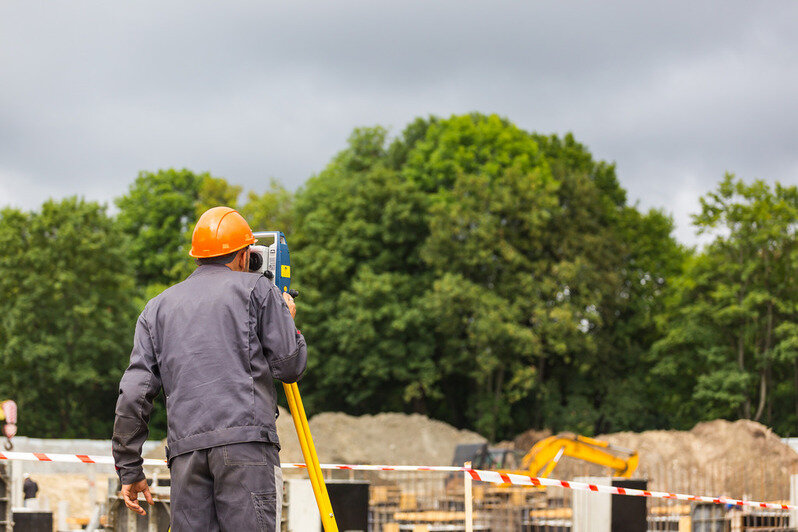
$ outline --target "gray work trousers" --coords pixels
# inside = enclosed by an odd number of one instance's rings
[[[171,484],[171,532],[257,531],[274,532],[279,529],[282,505],[282,475],[279,463],[278,449],[273,443],[249,442],[219,446],[178,455],[170,460]]]

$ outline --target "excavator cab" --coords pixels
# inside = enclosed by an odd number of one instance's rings
[[[452,461],[452,466],[462,466],[465,462],[470,461],[473,469],[494,470],[511,468],[516,469],[520,463],[520,453],[512,449],[493,447],[489,447],[487,443],[479,443],[477,444],[460,444],[456,446],[453,460]]]

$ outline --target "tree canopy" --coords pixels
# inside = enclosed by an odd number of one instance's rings
[[[649,366],[640,357],[652,342],[653,311],[659,303],[663,280],[680,267],[680,249],[671,236],[671,221],[660,212],[641,213],[627,205],[612,165],[594,161],[587,150],[569,135],[563,138],[533,135],[496,116],[470,115],[416,121],[390,144],[382,128],[355,130],[346,149],[297,193],[295,214],[297,271],[306,295],[301,303],[314,366],[310,396],[312,402],[357,413],[374,412],[386,407],[422,412],[494,436],[508,436],[522,428],[543,423],[590,432],[632,421],[633,415],[616,409],[635,389],[614,386],[642,380]],[[640,279],[651,279],[649,288],[638,288]],[[345,381],[352,391],[335,395]],[[635,349],[631,357],[620,352]]]
[[[729,173],[714,191],[701,198],[701,212],[694,216],[695,226],[715,239],[701,252],[690,259],[684,275],[677,280],[673,296],[662,324],[663,338],[654,345],[660,360],[655,369],[673,388],[672,403],[668,405],[675,424],[688,425],[697,419],[726,418],[748,418],[774,425],[790,434],[798,418],[798,327],[796,323],[798,301],[796,231],[798,227],[798,187],[772,187],[761,181],[746,184]],[[792,382],[784,378],[793,374]]]
[[[132,344],[130,328],[136,316],[134,276],[127,254],[129,242],[102,206],[76,198],[46,202],[38,212],[25,212],[8,208],[0,211],[0,330],[0,365],[3,377],[0,381],[0,396],[16,399],[20,409],[20,426],[26,434],[56,437],[107,437],[110,432],[118,382]]]
[[[207,207],[223,204],[238,208],[255,230],[282,230],[289,238],[300,325],[309,342],[309,370],[301,386],[309,413],[336,409],[356,415],[386,411],[419,412],[500,440],[532,427],[592,434],[623,429],[688,428],[697,421],[715,417],[758,419],[788,435],[798,421],[798,286],[796,282],[798,199],[797,188],[740,180],[730,174],[704,198],[693,222],[712,241],[700,250],[686,249],[673,238],[673,220],[662,210],[643,210],[628,201],[613,164],[598,160],[572,135],[544,135],[523,130],[503,117],[473,113],[459,116],[418,118],[393,137],[382,127],[355,128],[343,149],[294,193],[273,179],[250,191],[219,176],[177,168],[141,172],[117,201],[118,213],[111,217],[103,206],[77,198],[49,201],[33,213],[7,208],[0,213],[0,399],[11,396],[21,405],[21,433],[37,436],[109,436],[117,383],[128,359],[135,318],[147,299],[191,273],[195,264],[187,254],[195,220]],[[165,411],[161,404],[153,413],[151,435],[165,434]]]

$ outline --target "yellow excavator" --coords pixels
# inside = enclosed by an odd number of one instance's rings
[[[637,468],[639,460],[638,452],[618,446],[613,445],[608,442],[570,433],[562,433],[539,440],[523,457],[519,462],[517,457],[520,453],[511,449],[489,448],[487,444],[459,445],[455,451],[454,465],[461,465],[466,461],[471,460],[473,469],[484,469],[497,470],[504,473],[529,475],[539,478],[546,478],[551,474],[563,456],[566,456],[609,468],[614,476],[628,478],[632,476]]]
[[[563,433],[539,440],[521,460],[521,467],[524,471],[510,471],[544,478],[549,476],[564,455],[566,456],[606,467],[613,471],[613,476],[628,478],[632,476],[638,467],[639,456],[637,451],[613,445],[608,442],[570,433]]]

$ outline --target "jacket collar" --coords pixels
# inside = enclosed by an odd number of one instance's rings
[[[203,265],[199,265],[189,276],[189,278],[196,276],[203,275],[216,271],[217,272],[223,270],[232,271],[226,265],[222,264],[207,264]]]

